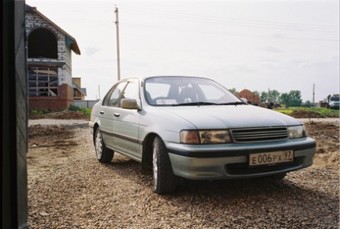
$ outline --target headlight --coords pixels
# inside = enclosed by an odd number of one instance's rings
[[[306,133],[304,127],[302,126],[292,126],[287,128],[288,132],[288,135],[290,139],[292,139],[306,137]]]
[[[231,142],[231,138],[228,130],[184,130],[180,132],[180,142],[186,144],[218,144],[229,143]]]
[[[200,142],[199,135],[198,131],[194,131],[186,130],[185,131],[181,131],[180,134],[180,141],[181,143],[190,144],[199,144]]]

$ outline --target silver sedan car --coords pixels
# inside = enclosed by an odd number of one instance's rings
[[[176,76],[156,76],[140,78],[127,78],[116,83],[108,92],[93,108],[89,125],[92,130],[94,146],[97,159],[102,163],[110,163],[115,152],[125,155],[141,163],[143,168],[153,169],[153,191],[159,194],[171,193],[175,190],[177,177],[196,180],[231,179],[262,177],[268,176],[283,179],[287,172],[301,169],[312,165],[316,146],[315,140],[307,137],[303,124],[299,121],[286,115],[267,109],[247,104],[216,82],[208,78]]]

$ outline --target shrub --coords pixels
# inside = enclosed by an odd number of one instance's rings
[[[81,111],[81,108],[72,104],[69,106],[69,110],[72,111],[76,111],[74,112],[78,111]]]

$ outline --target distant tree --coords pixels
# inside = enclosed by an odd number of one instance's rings
[[[263,91],[260,93],[256,91],[254,93],[260,96],[261,103],[273,104],[272,105],[283,103],[286,107],[295,106],[300,106],[302,105],[301,92],[298,90],[292,90],[288,93],[280,93],[279,91],[275,90],[270,90],[266,91]]]
[[[301,92],[298,90],[292,90],[288,93],[282,93],[280,96],[280,102],[284,104],[285,104],[286,107],[296,106],[300,106],[302,105]]]
[[[284,104],[286,104],[284,105],[288,108],[290,104],[290,97],[288,93],[282,93],[280,97],[280,102]]]
[[[235,88],[230,88],[232,89],[228,89],[231,93],[235,94],[237,92]]]
[[[308,100],[304,102],[303,105],[305,107],[312,107],[315,105],[310,101]]]
[[[260,97],[261,102],[263,103],[267,102],[268,96],[269,95],[265,92],[261,92]]]
[[[276,90],[268,90],[268,101],[274,103],[279,103],[280,93]]]
[[[302,102],[301,96],[301,92],[298,90],[292,90],[289,92],[290,102],[290,106],[301,106]]]

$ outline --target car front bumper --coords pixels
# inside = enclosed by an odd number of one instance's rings
[[[293,140],[276,143],[272,142],[263,144],[225,144],[217,146],[209,145],[196,145],[168,144],[169,156],[172,166],[174,174],[180,177],[195,180],[226,179],[232,179],[247,178],[267,176],[298,170],[312,165],[314,156],[316,149],[316,144],[314,140],[310,138]],[[282,151],[285,150],[290,150],[294,151],[294,162],[276,164],[261,166],[249,166],[249,154],[253,153]]]

